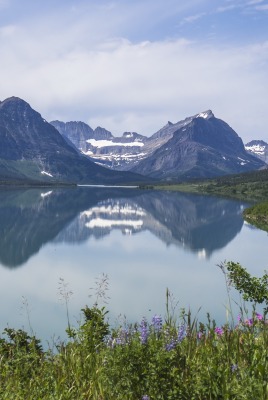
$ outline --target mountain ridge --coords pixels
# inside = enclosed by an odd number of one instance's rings
[[[32,181],[85,183],[94,184],[100,183],[105,184],[111,184],[143,181],[145,178],[137,174],[109,170],[92,162],[85,156],[80,153],[77,148],[67,142],[54,126],[49,123],[25,101],[17,97],[10,97],[0,103],[0,138],[1,142],[0,153],[0,181],[13,180]]]
[[[135,140],[129,141],[127,146],[124,140],[126,133],[119,137],[115,137],[108,131],[111,135],[107,141],[103,141],[98,137],[97,132],[92,130],[94,138],[87,139],[85,145],[86,151],[82,150],[91,160],[115,170],[125,170],[149,176],[151,178],[163,180],[174,180],[211,177],[234,173],[244,172],[265,167],[265,163],[246,151],[242,140],[234,130],[225,122],[215,117],[210,109],[173,123],[170,121],[151,136],[147,137],[134,133]]]

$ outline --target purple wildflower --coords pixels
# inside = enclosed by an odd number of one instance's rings
[[[142,398],[142,400],[150,400],[150,397],[148,395],[144,395]]]
[[[197,334],[197,338],[200,339],[203,337],[203,332],[199,331]]]
[[[256,316],[258,320],[263,320],[263,315],[262,315],[258,313],[256,313]]]
[[[148,339],[149,332],[148,331],[148,324],[146,320],[146,318],[143,318],[140,325],[141,342],[142,344],[146,344]]]
[[[223,335],[224,332],[222,328],[218,327],[216,327],[214,331],[215,331],[215,333],[219,336]]]
[[[179,326],[178,333],[178,341],[179,343],[186,337],[187,329],[186,331],[186,326],[187,325],[183,324]]]
[[[154,315],[152,319],[152,326],[153,326],[155,331],[158,332],[160,332],[162,328],[162,317],[159,315]]]
[[[175,339],[171,339],[171,340],[170,342],[166,344],[165,349],[166,347],[166,351],[170,351],[174,349],[176,346],[176,341]]]
[[[252,318],[250,319],[246,319],[245,322],[246,325],[251,326],[253,325],[253,319]]]
[[[233,364],[232,363],[231,368],[232,373],[233,373],[238,369],[238,365],[237,364]]]

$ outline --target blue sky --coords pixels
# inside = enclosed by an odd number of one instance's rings
[[[187,0],[139,0],[135,1],[119,0],[72,0],[0,0],[0,101],[14,95],[26,100],[48,120],[59,119],[64,121],[81,120],[87,123],[93,128],[100,125],[118,135],[128,130],[150,135],[169,121],[174,122],[211,108],[216,117],[223,119],[241,136],[244,142],[257,138],[268,140],[268,0]]]

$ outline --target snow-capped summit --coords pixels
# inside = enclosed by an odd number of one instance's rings
[[[214,117],[214,115],[212,111],[211,110],[207,110],[207,111],[202,112],[196,115],[195,118],[201,118],[208,119]]]
[[[256,156],[265,162],[268,163],[268,145],[265,141],[261,140],[253,140],[245,144],[245,149],[249,152],[247,153],[252,154]]]

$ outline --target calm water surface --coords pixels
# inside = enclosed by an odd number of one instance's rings
[[[29,330],[28,315],[33,332],[45,341],[59,336],[64,340],[67,323],[65,309],[59,295],[59,283],[61,277],[73,293],[69,302],[71,324],[76,325],[80,317],[80,309],[86,305],[92,305],[95,299],[93,290],[96,279],[107,273],[109,279],[109,314],[112,323],[125,314],[129,322],[138,321],[144,316],[150,318],[156,313],[165,314],[165,299],[166,287],[172,292],[175,300],[179,302],[179,307],[191,308],[193,314],[201,307],[199,315],[203,322],[208,311],[219,324],[225,322],[227,298],[223,274],[217,265],[226,260],[238,261],[253,274],[261,276],[268,263],[267,234],[244,223],[241,214],[247,203],[219,198],[176,193],[114,188],[85,188],[72,189],[54,189],[0,190],[0,299],[1,303],[0,322],[1,331],[7,326]],[[232,296],[237,299],[233,291]]]

